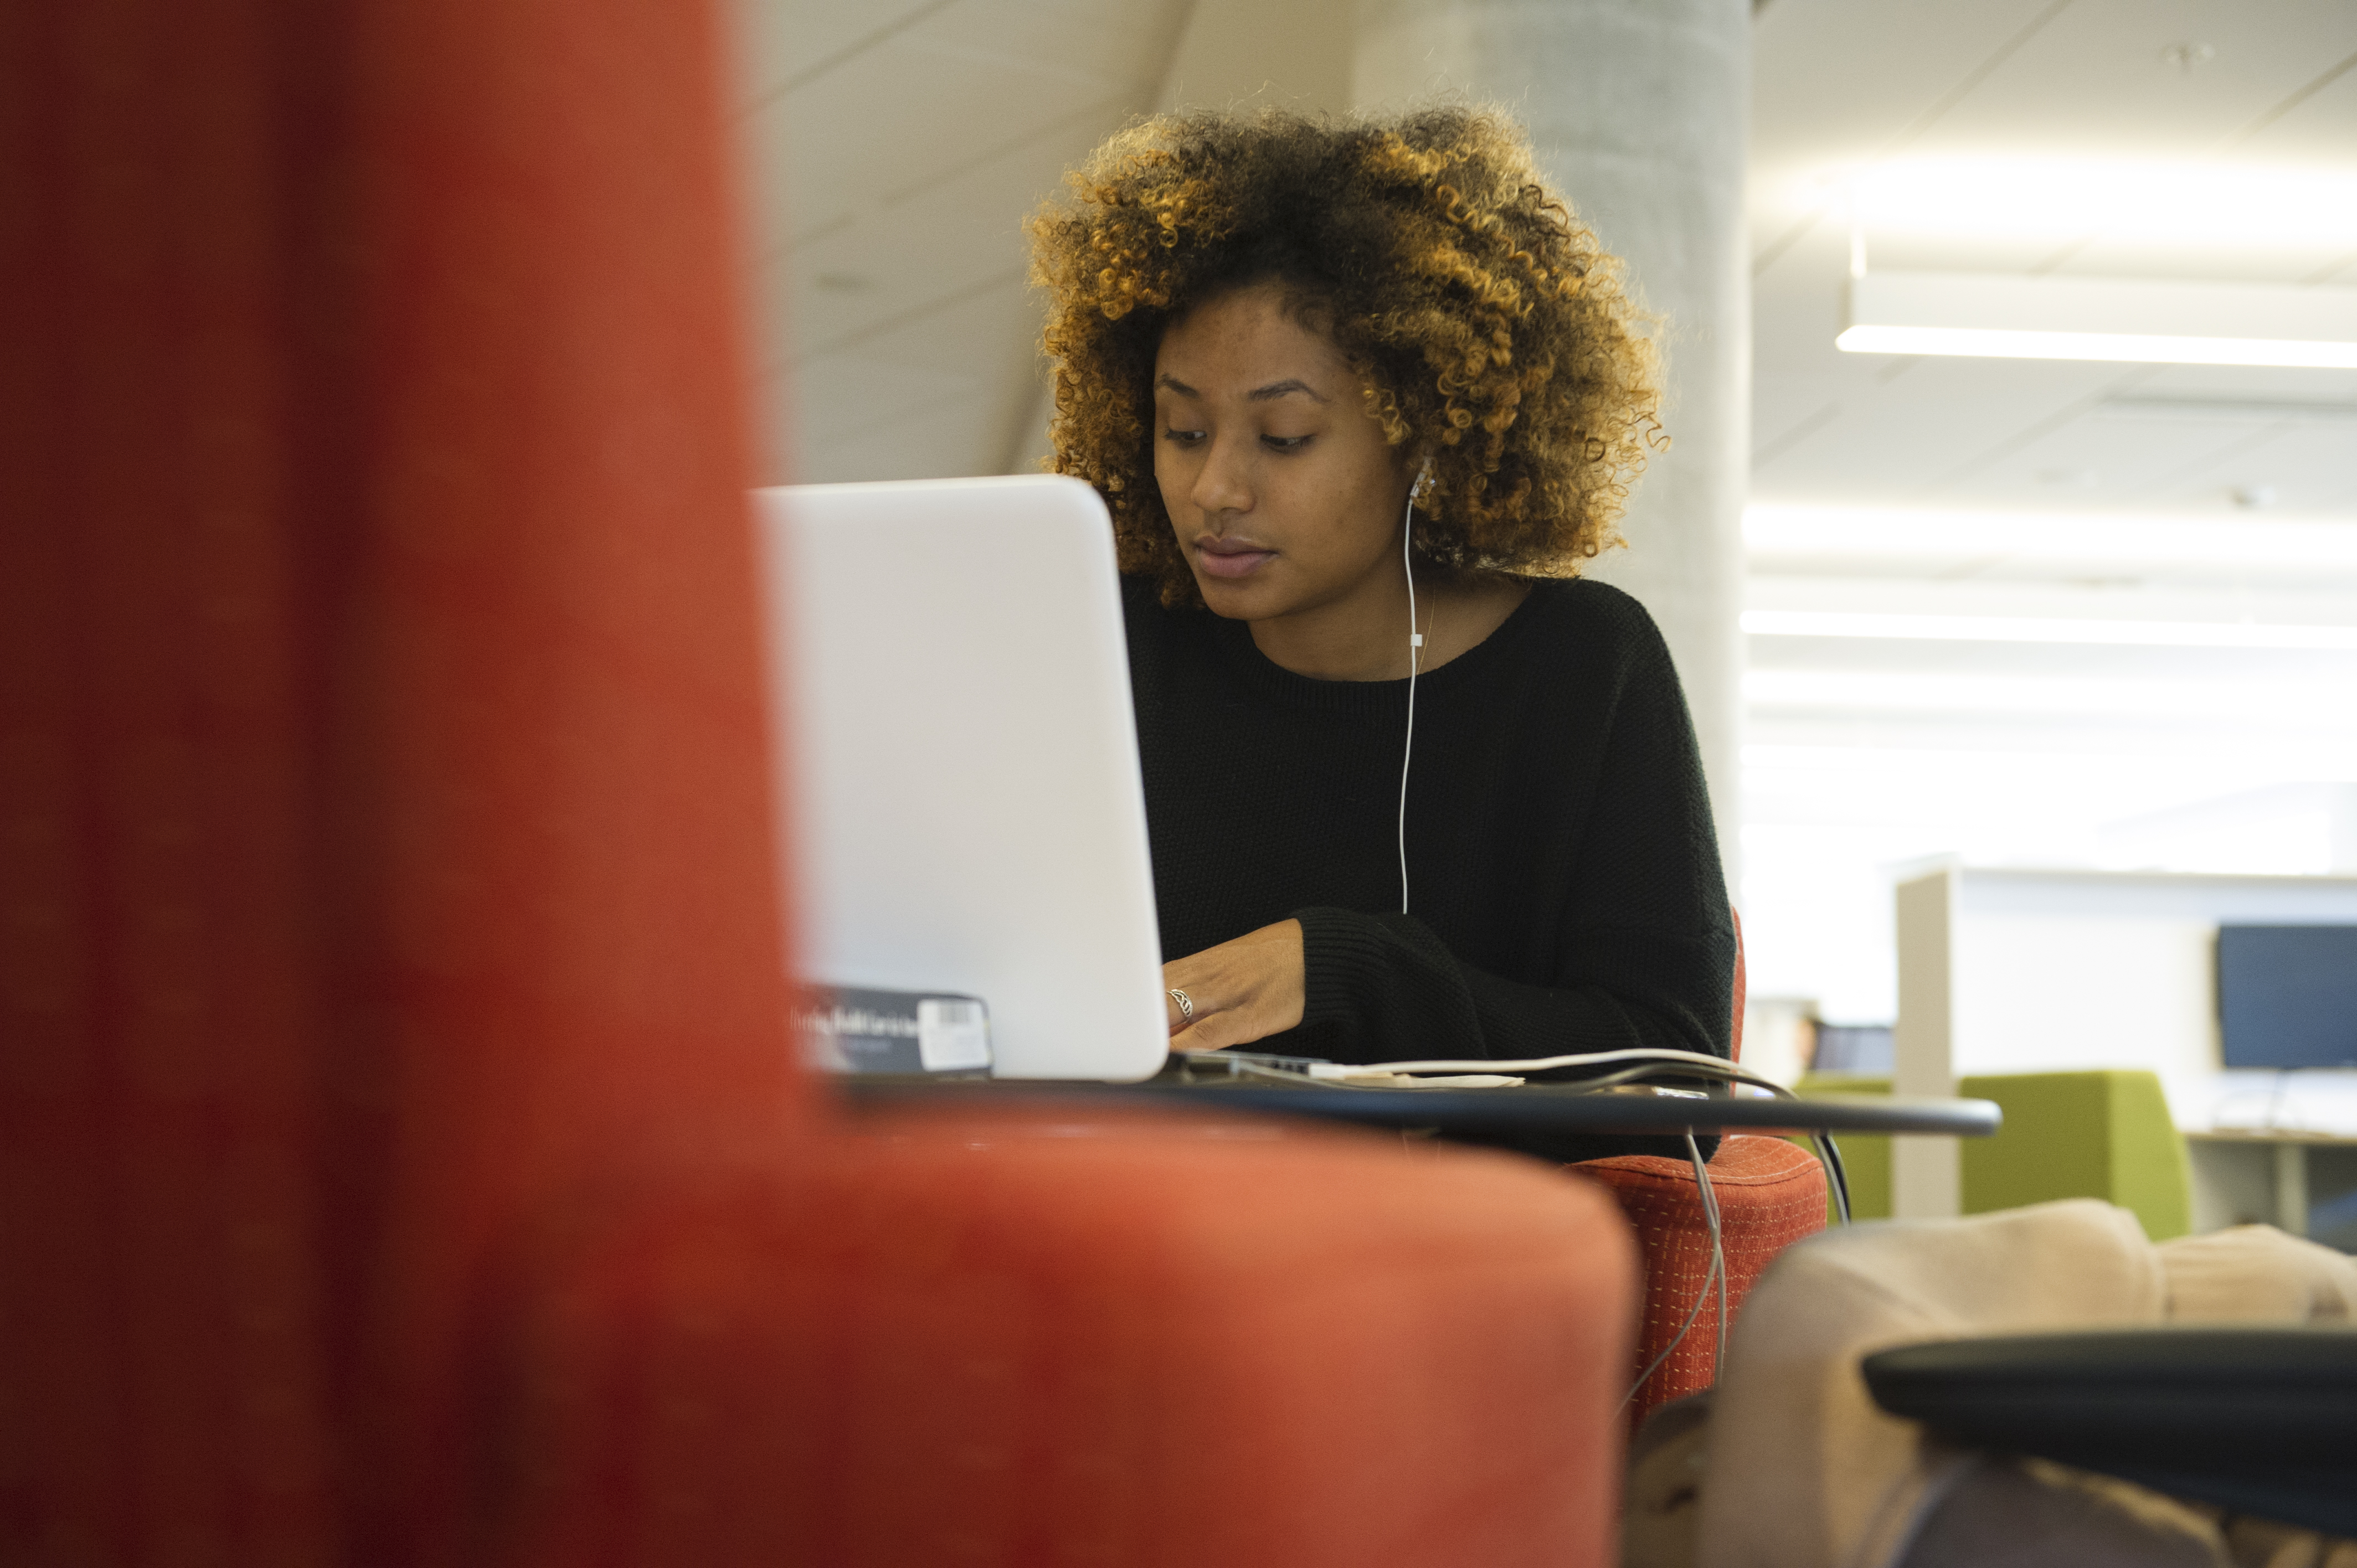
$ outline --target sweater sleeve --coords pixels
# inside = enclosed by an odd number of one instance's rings
[[[1433,1058],[1517,1058],[1651,1046],[1728,1056],[1731,1033],[1731,925],[1725,943],[1673,933],[1598,929],[1574,937],[1583,959],[1559,985],[1533,985],[1485,973],[1458,960],[1429,929],[1411,916],[1310,907],[1296,913],[1303,927],[1306,989],[1303,1031],[1318,1041],[1318,1054],[1355,1062]]]
[[[1360,1062],[1437,1058],[1514,1058],[1649,1046],[1729,1055],[1735,938],[1698,748],[1673,665],[1655,628],[1631,601],[1632,618],[1584,835],[1555,903],[1560,911],[1552,974],[1536,985],[1486,973],[1462,962],[1430,928],[1412,916],[1315,906],[1295,911],[1304,929],[1305,1034],[1322,1056]]]

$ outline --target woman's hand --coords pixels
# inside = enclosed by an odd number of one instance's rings
[[[1165,987],[1185,993],[1192,1005],[1191,1016],[1184,1013],[1175,998],[1166,995],[1173,1052],[1210,1050],[1247,1044],[1299,1026],[1305,1008],[1303,932],[1299,920],[1287,918],[1164,966]]]

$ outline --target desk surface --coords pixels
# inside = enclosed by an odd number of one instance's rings
[[[2212,1128],[2187,1130],[2183,1135],[2189,1140],[2222,1144],[2291,1144],[2329,1147],[2357,1144],[2357,1135],[2298,1128]]]
[[[1061,1105],[1164,1104],[1306,1116],[1387,1128],[1430,1129],[1444,1135],[1534,1131],[1569,1134],[1645,1135],[1738,1132],[1776,1133],[1852,1133],[1991,1136],[2001,1126],[2001,1111],[1989,1100],[1817,1094],[1801,1099],[1707,1098],[1599,1093],[1543,1084],[1500,1090],[1419,1090],[1297,1086],[1260,1082],[1110,1085],[1013,1080],[865,1082],[844,1079],[843,1091],[853,1107],[875,1109],[1055,1103]]]

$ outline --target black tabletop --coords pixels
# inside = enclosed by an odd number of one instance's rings
[[[2357,1533],[2357,1332],[2337,1322],[2327,1325],[2225,1327],[2187,1324],[1937,1342],[1886,1350],[1865,1358],[1861,1368],[1871,1394],[1885,1410],[1926,1424],[1961,1444],[2037,1455],[2224,1508],[2344,1536]]]
[[[1925,1133],[1983,1137],[1996,1133],[2003,1120],[1996,1103],[1986,1100],[1829,1094],[1787,1099],[1585,1091],[1571,1086],[1530,1085],[1507,1089],[1429,1090],[1305,1086],[1252,1081],[1114,1085],[1014,1080],[884,1081],[845,1079],[843,1092],[855,1108],[996,1106],[1023,1102],[1189,1105],[1308,1117],[1387,1128],[1429,1129],[1445,1136],[1536,1131],[1567,1134],[1662,1134],[1743,1133]]]

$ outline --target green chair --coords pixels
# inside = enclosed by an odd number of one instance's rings
[[[1962,1142],[1962,1210],[1977,1214],[2065,1197],[2093,1197],[2132,1210],[2154,1241],[2182,1235],[2190,1230],[2190,1179],[2185,1144],[2173,1125],[2158,1078],[2148,1071],[2093,1070],[1976,1076],[1960,1080],[1959,1094],[1995,1101],[2004,1112],[2004,1128],[1994,1137]],[[1888,1218],[1891,1212],[1889,1138],[1861,1135],[1840,1139],[1856,1218]],[[1802,1092],[1889,1093],[1889,1079],[1811,1073],[1798,1086]]]

